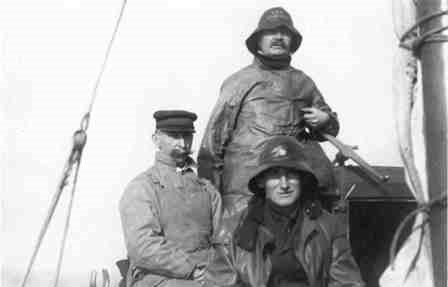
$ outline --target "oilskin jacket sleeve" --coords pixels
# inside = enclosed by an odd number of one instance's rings
[[[224,143],[228,136],[226,132],[228,130],[229,120],[229,115],[232,109],[227,103],[217,103],[213,111],[205,132],[198,155],[198,175],[211,181],[216,188],[220,189],[221,184],[220,180],[220,176],[224,163]]]
[[[357,264],[352,256],[350,244],[347,238],[347,233],[344,224],[339,220],[335,220],[332,225],[333,229],[332,242],[331,251],[332,249],[331,260],[328,273],[328,287],[340,287],[344,286],[357,287],[361,287],[365,286],[363,281]]]
[[[203,183],[205,190],[210,194],[212,213],[212,222],[213,226],[212,235],[212,242],[216,240],[217,240],[219,229],[221,225],[222,205],[221,195],[220,195],[218,191],[209,181],[205,179],[200,179]]]
[[[247,276],[241,279],[241,276],[246,274],[246,272],[241,272],[241,269],[247,269],[248,265],[247,264],[249,256],[248,252],[242,251],[237,247],[232,237],[231,230],[235,229],[235,224],[239,224],[234,220],[224,219],[220,227],[220,231],[218,233],[217,241],[214,247],[215,251],[207,269],[206,282],[205,286],[210,287],[250,287]]]
[[[311,92],[312,94],[312,105],[310,106],[317,108],[322,111],[327,113],[329,116],[329,120],[325,124],[321,126],[316,128],[317,129],[310,128],[311,136],[314,140],[324,141],[325,139],[320,136],[320,132],[327,133],[333,136],[337,135],[339,131],[339,122],[336,113],[332,111],[328,104],[325,101],[322,95],[319,90],[311,79],[309,77],[309,81],[313,84],[313,88]]]
[[[228,79],[223,84],[220,91],[220,95],[216,104],[212,112],[203,137],[198,155],[198,172],[199,176],[210,180],[214,186],[221,190],[221,177],[224,161],[225,148],[230,139],[236,121],[239,104],[238,99],[240,94],[245,92],[240,92],[241,88],[239,86],[240,82],[232,79]]]
[[[158,215],[158,206],[156,194],[154,190],[154,186],[149,182],[134,180],[126,189],[124,194],[120,202],[120,212],[126,245],[131,264],[140,268],[143,268],[153,273],[166,276],[173,278],[180,278],[184,279],[189,278],[195,267],[195,265],[186,252],[180,249],[178,245],[164,237]]]

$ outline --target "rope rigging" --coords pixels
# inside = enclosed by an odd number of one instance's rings
[[[430,211],[433,206],[439,205],[446,208],[447,201],[446,203],[447,195],[442,193],[438,198],[435,198],[428,202],[427,203],[419,204],[419,206],[411,212],[402,220],[397,228],[392,241],[390,249],[390,265],[393,267],[395,259],[396,249],[397,249],[398,241],[403,231],[407,224],[409,224],[411,219],[412,219],[420,213],[424,213],[428,215]],[[428,223],[429,219],[427,217],[422,223],[414,228],[412,232],[423,228],[426,223]],[[419,246],[416,257],[417,257],[421,248],[421,243]],[[417,259],[414,257],[413,262]]]
[[[94,87],[92,91],[88,108],[86,112],[81,119],[80,128],[74,132],[73,137],[72,147],[63,169],[61,177],[59,181],[43,224],[40,231],[24,277],[22,282],[21,287],[25,287],[28,280],[37,255],[52,218],[57,205],[64,189],[68,186],[70,177],[72,180],[69,203],[65,220],[63,235],[60,245],[55,277],[54,282],[54,287],[58,286],[62,263],[70,222],[71,215],[74,199],[83,150],[87,141],[87,131],[89,126],[90,118],[97,95],[97,91],[104,73],[113,44],[115,40],[124,12],[128,0],[123,0],[119,14],[115,24],[112,36],[108,44],[103,62],[100,68],[100,71],[96,79]]]
[[[436,28],[430,30],[419,36],[419,32],[421,25],[425,24],[430,21],[437,19],[445,15],[448,15],[448,10],[443,10],[432,13],[416,21],[416,23],[407,30],[400,38],[400,42],[399,47],[412,51],[417,55],[423,44],[428,43],[437,43],[448,42],[448,36],[441,33],[448,29],[448,25],[443,26]]]
[[[401,22],[395,24],[395,29],[404,28],[403,31],[396,31],[397,37],[399,41],[399,47],[403,49],[398,61],[399,71],[398,81],[396,81],[404,87],[396,87],[396,92],[400,110],[397,111],[398,116],[397,121],[397,130],[399,137],[399,145],[400,151],[409,180],[408,184],[418,203],[418,207],[407,215],[400,223],[396,230],[389,250],[390,266],[394,268],[397,250],[398,241],[405,228],[413,219],[419,215],[423,215],[420,223],[415,221],[415,225],[411,232],[418,230],[420,231],[417,250],[410,263],[405,278],[409,277],[411,273],[416,267],[418,258],[419,258],[423,249],[424,236],[427,231],[425,228],[430,221],[429,214],[432,207],[446,208],[446,193],[443,193],[436,197],[428,201],[425,196],[425,193],[415,164],[411,136],[411,114],[415,99],[415,86],[417,82],[417,70],[418,66],[417,59],[420,58],[420,52],[423,46],[428,43],[441,43],[448,42],[448,36],[441,33],[448,30],[448,25],[444,25],[441,20],[439,26],[422,33],[422,25],[427,24],[431,21],[439,20],[442,17],[448,15],[448,10],[441,10],[430,13],[414,21],[415,15],[412,16],[404,14],[401,15]],[[407,12],[402,1],[400,9]],[[397,9],[396,13],[403,13]],[[411,13],[412,8],[407,7]],[[396,19],[400,18],[395,16]]]

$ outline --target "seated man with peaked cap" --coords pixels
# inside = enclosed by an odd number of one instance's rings
[[[176,111],[159,111],[154,114],[156,121],[156,130],[152,138],[157,150],[154,165],[131,181],[126,188],[120,202],[120,212],[130,266],[127,275],[127,286],[137,287],[164,286],[201,286],[209,259],[213,251],[211,247],[212,240],[220,218],[221,206],[220,196],[216,189],[207,181],[198,178],[192,168],[194,162],[190,156],[194,127],[193,123],[197,118],[196,114],[185,111]]]

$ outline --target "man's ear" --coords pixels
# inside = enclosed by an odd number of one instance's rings
[[[153,133],[151,138],[154,145],[158,148],[159,148],[160,141],[158,132],[157,131]]]
[[[256,184],[257,188],[264,190],[265,188],[265,181],[263,175],[262,177],[258,177],[256,180]]]

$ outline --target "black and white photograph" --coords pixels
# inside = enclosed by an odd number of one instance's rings
[[[0,4],[1,174],[0,242],[1,286],[8,287],[366,287],[447,287],[447,252],[448,130],[448,0],[319,0],[315,1],[269,0],[185,0],[147,1],[137,0],[7,0]]]

